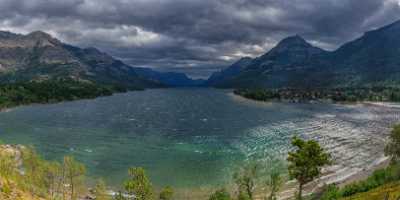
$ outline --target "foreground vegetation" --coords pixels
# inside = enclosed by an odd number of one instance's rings
[[[371,87],[369,88],[332,88],[310,89],[292,89],[288,88],[282,89],[240,89],[234,90],[234,94],[242,96],[246,98],[261,101],[285,101],[296,102],[319,101],[349,102],[366,101],[381,101],[400,102],[400,88],[378,87]]]
[[[17,149],[9,149],[3,151],[0,157],[0,174],[1,186],[0,195],[1,199],[23,199],[18,195],[21,193],[29,193],[32,199],[78,199],[76,198],[85,192],[84,182],[85,168],[82,164],[78,162],[72,157],[66,156],[61,163],[57,162],[50,162],[43,159],[31,149],[20,147]]]
[[[339,188],[335,185],[331,185],[327,186],[321,194],[316,194],[314,199],[327,200],[350,199],[363,193],[370,191],[374,191],[375,194],[386,195],[388,192],[388,195],[395,195],[395,193],[391,194],[391,192],[385,190],[390,188],[396,188],[400,187],[399,180],[400,182],[400,166],[397,164],[392,164],[386,168],[377,170],[369,177],[365,180],[357,182],[347,185],[343,188]],[[400,198],[399,194],[396,198]],[[368,197],[363,199],[368,200]],[[387,189],[383,190],[381,189],[385,188]],[[387,191],[384,193],[380,192]]]
[[[89,189],[85,183],[85,166],[77,161],[71,156],[66,156],[61,162],[44,160],[30,148],[20,148],[11,153],[4,153],[0,154],[0,180],[5,180],[1,183],[0,192],[2,199],[13,200],[17,198],[16,191],[21,191],[32,195],[32,199],[67,200],[76,200],[92,194],[95,200],[131,200],[135,199],[140,200],[152,200],[156,199],[165,200],[173,200],[174,192],[171,187],[166,187],[160,191],[157,195],[144,169],[139,167],[133,167],[128,170],[128,175],[127,179],[121,186],[122,190],[112,197],[107,191],[107,187],[104,181],[99,180],[93,189]],[[261,185],[257,177],[265,177],[265,184],[271,189],[267,196],[271,200],[276,199],[279,189],[282,184],[282,172],[276,169],[282,169],[276,165],[281,162],[277,160],[272,160],[269,164],[269,168],[264,168],[258,163],[249,163],[243,167],[234,174],[234,181],[237,187],[236,197],[232,198],[230,193],[226,189],[221,189],[210,196],[210,200],[228,200],[232,199],[245,200],[252,200],[256,198],[256,189]],[[329,157],[315,141],[304,141],[298,138],[293,138],[292,142],[298,149],[289,154],[289,172],[292,177],[298,180],[300,188],[299,197],[300,199],[303,185],[313,180],[320,174],[322,166],[328,163]],[[259,176],[263,169],[273,169],[266,171],[268,176]],[[2,150],[1,152],[10,152]]]
[[[350,197],[343,198],[340,200],[399,200],[400,196],[400,182],[395,182],[393,183],[386,184],[384,185],[379,187],[368,192],[361,193],[354,195]]]
[[[47,161],[40,157],[33,149],[20,146],[15,146],[3,145],[0,149],[0,200],[72,200],[85,199],[108,200],[114,199],[117,200],[131,200],[135,199],[142,200],[151,200],[155,199],[166,200],[171,200],[174,194],[174,192],[171,187],[166,187],[160,191],[158,199],[150,181],[148,178],[144,169],[133,167],[129,169],[127,179],[120,187],[124,190],[119,191],[117,195],[112,196],[106,184],[103,180],[98,180],[93,188],[88,187],[86,183],[86,170],[84,165],[76,160],[71,156],[65,156],[61,162],[55,161]]]
[[[123,87],[99,85],[94,83],[71,80],[45,80],[47,81],[33,82],[25,82],[0,85],[0,109],[2,109],[22,105],[34,103],[53,103],[63,101],[69,101],[79,99],[88,99],[103,96],[109,96],[116,92],[124,92],[127,90]]]

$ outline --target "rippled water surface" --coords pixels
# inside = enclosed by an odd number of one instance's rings
[[[171,185],[175,187],[196,187],[223,184],[229,180],[232,169],[249,156],[264,157],[273,154],[284,155],[288,149],[291,136],[299,133],[302,137],[318,139],[334,155],[336,168],[346,172],[359,170],[363,167],[373,163],[382,153],[383,143],[389,127],[399,119],[400,109],[394,106],[307,104],[257,103],[233,97],[228,90],[200,89],[158,89],[116,95],[108,97],[49,105],[38,105],[18,107],[7,112],[0,113],[0,139],[8,143],[33,144],[47,159],[59,159],[66,154],[72,154],[85,163],[91,176],[101,176],[116,186],[124,177],[129,166],[141,166],[146,168],[157,186]]]

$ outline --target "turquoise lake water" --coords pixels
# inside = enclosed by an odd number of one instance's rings
[[[295,134],[320,139],[323,143],[330,144],[330,138],[321,140],[321,134],[308,135],[303,133],[336,130],[350,128],[354,130],[363,126],[372,119],[362,116],[381,116],[379,109],[369,109],[362,106],[350,106],[313,104],[257,103],[241,99],[232,95],[230,90],[204,89],[157,89],[119,94],[109,97],[47,105],[22,106],[0,114],[0,139],[8,143],[32,145],[47,159],[61,159],[63,155],[71,154],[87,165],[89,175],[93,177],[103,177],[112,185],[117,186],[126,176],[127,168],[131,166],[140,166],[146,168],[156,186],[160,187],[167,185],[180,188],[191,188],[223,185],[229,181],[233,170],[249,157],[263,158],[272,155],[284,155],[290,146],[290,138]],[[388,126],[389,121],[377,120],[381,126]],[[394,109],[392,119],[397,117],[398,109]],[[342,142],[342,140],[333,137],[333,141]],[[392,113],[385,111],[385,115]]]

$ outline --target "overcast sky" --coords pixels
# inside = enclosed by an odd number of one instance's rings
[[[280,40],[290,35],[299,34],[314,45],[329,50],[333,50],[345,42],[360,36],[365,31],[379,27],[400,19],[400,0],[0,0],[0,29],[20,33],[26,33],[36,30],[41,30],[51,34],[64,42],[83,47],[96,47],[134,66],[150,67],[165,71],[179,71],[188,73],[191,77],[204,77],[244,56],[259,56],[271,48]]]

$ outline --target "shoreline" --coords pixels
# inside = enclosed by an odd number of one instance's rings
[[[245,96],[239,94],[235,94],[234,91],[228,93],[229,96],[234,97],[239,97],[235,99],[237,99],[246,100],[254,102],[263,103],[283,103],[304,104],[326,104],[326,103],[330,104],[351,105],[363,104],[368,105],[380,106],[389,107],[400,108],[400,102],[388,101],[367,101],[369,100],[361,101],[335,101],[331,99],[318,99],[314,100],[310,99],[311,100],[285,99],[281,100],[277,99],[273,99],[265,101],[261,100],[258,100],[250,98],[244,97]]]
[[[15,107],[10,107],[4,108],[0,108],[0,112],[9,112],[13,110],[14,108],[19,107],[17,106]],[[21,106],[22,106],[22,105],[21,104]]]
[[[323,101],[325,100],[319,100],[301,101],[297,102],[293,101],[283,101],[275,100],[267,101],[263,101],[247,98],[243,96],[235,94],[233,93],[235,92],[230,92],[226,94],[231,97],[233,99],[240,102],[250,103],[254,104],[265,105],[269,105],[274,103],[293,104],[331,104],[336,105],[334,104],[341,105],[367,105],[379,107],[394,108],[399,108],[400,110],[400,102],[396,102],[376,101],[366,101],[346,102],[337,102],[329,100]]]
[[[305,191],[304,192],[304,196],[310,195],[311,193],[320,191],[325,185],[331,184],[335,184],[339,187],[343,187],[350,184],[367,179],[375,170],[381,169],[387,167],[391,161],[386,157],[382,154],[377,155],[373,162],[369,164],[364,167],[356,168],[349,168],[340,164],[336,163],[323,169],[323,173],[320,178],[304,186]],[[392,102],[373,102],[369,101],[357,102],[322,102],[316,101],[318,102],[297,102],[300,103],[308,103],[312,104],[319,103],[327,103],[341,105],[358,105],[371,106],[379,108],[400,108],[400,103]],[[269,106],[275,103],[289,103],[291,102],[271,101],[259,101],[243,97],[244,96],[233,94],[235,93],[231,92],[227,94],[235,101],[241,102],[243,103],[261,106]],[[279,194],[279,200],[286,200],[291,199],[297,190],[297,186],[295,181],[290,181],[285,182]],[[382,137],[386,135],[386,133],[381,133]],[[387,139],[382,139],[383,143]]]
[[[326,172],[321,177],[314,181],[309,183],[304,186],[304,196],[308,196],[320,191],[325,186],[330,184],[334,184],[341,188],[345,187],[347,185],[361,181],[365,180],[372,175],[374,171],[385,168],[389,165],[390,161],[388,157],[380,157],[375,160],[376,162],[364,168],[357,171],[349,172],[343,174],[343,176],[337,176],[337,173],[345,169],[340,169],[336,171],[332,171]],[[296,181],[292,180],[288,180],[284,185],[280,191],[278,196],[278,200],[288,200],[292,199],[297,191],[297,185]],[[330,180],[331,177],[335,180]],[[262,200],[261,196],[259,200]]]
[[[110,95],[103,95],[91,98],[79,98],[71,100],[66,100],[50,102],[41,102],[43,103],[38,102],[34,102],[30,103],[22,104],[17,105],[8,107],[0,107],[0,113],[3,112],[8,112],[12,111],[17,108],[27,106],[35,106],[50,105],[54,105],[64,103],[79,101],[90,100],[94,100],[94,99],[110,97],[119,94],[123,94],[129,92],[142,91],[144,90],[130,90],[132,91],[122,92],[115,92]]]
[[[376,159],[376,163],[365,168],[352,173],[349,173],[341,178],[335,180],[337,181],[331,181],[323,180],[336,175],[336,172],[332,171],[323,173],[321,177],[316,180],[305,185],[303,189],[303,197],[306,197],[321,191],[324,187],[330,184],[334,184],[341,188],[345,187],[347,185],[361,181],[365,180],[372,175],[375,170],[383,169],[389,165],[390,161],[387,157],[383,157]],[[277,196],[277,200],[292,200],[298,188],[297,182],[294,180],[287,180],[283,185]],[[264,200],[265,196],[265,193],[260,194],[256,194],[255,200]]]

